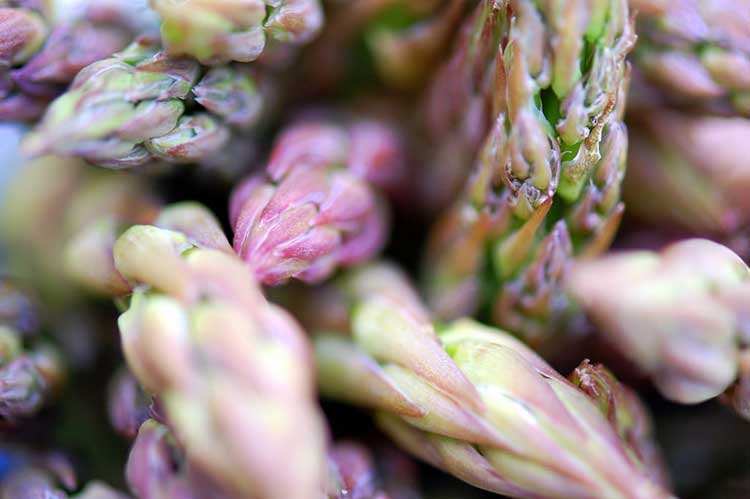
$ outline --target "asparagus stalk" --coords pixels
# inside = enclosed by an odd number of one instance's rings
[[[125,293],[132,289],[128,307],[119,320],[123,349],[131,371],[147,391],[158,398],[161,411],[190,463],[215,482],[226,488],[231,497],[288,498],[309,498],[322,489],[325,470],[325,431],[314,399],[309,352],[302,330],[283,310],[266,302],[247,267],[233,252],[214,216],[198,205],[187,203],[164,209],[152,225],[134,225],[117,238],[112,251],[114,265],[100,266],[99,280],[106,282],[122,279]]]
[[[77,479],[72,465],[66,457],[57,452],[31,450],[23,447],[5,446],[0,451],[1,455],[7,460],[8,466],[0,486],[0,497],[11,499],[17,499],[39,497],[54,499],[68,499],[67,490],[71,490],[76,487]]]
[[[139,499],[239,499],[245,496],[237,496],[228,493],[221,484],[214,483],[184,459],[184,454],[167,426],[153,419],[146,420],[139,430],[128,459],[126,474],[130,487]],[[328,474],[325,485],[311,498],[328,499],[390,499],[389,495],[378,487],[379,478],[372,455],[364,446],[351,442],[338,442],[330,449],[328,459]]]
[[[108,392],[107,405],[109,420],[112,427],[120,436],[132,440],[136,437],[142,424],[148,419],[152,413],[151,404],[152,400],[139,384],[138,381],[126,367],[121,367],[115,374],[110,382]]]
[[[126,467],[126,477],[130,488],[138,499],[231,499],[234,497],[223,491],[221,486],[207,479],[201,472],[190,465],[167,427],[153,419],[147,419],[140,427],[130,452]]]
[[[543,343],[564,321],[568,308],[559,285],[573,256],[598,254],[610,244],[624,208],[618,197],[624,171],[627,136],[621,117],[628,70],[624,60],[635,39],[625,0],[594,2],[537,2],[516,0],[506,3],[481,1],[473,17],[467,21],[471,35],[456,47],[479,61],[490,61],[492,66],[461,58],[460,89],[470,88],[467,99],[479,99],[478,106],[486,106],[489,126],[462,195],[434,227],[426,256],[425,288],[431,305],[442,318],[454,318],[481,310],[493,322],[535,344]],[[449,120],[458,111],[449,109],[442,113]],[[490,96],[483,98],[484,84],[489,86]]]
[[[666,247],[661,252],[645,251],[622,252],[591,261],[577,263],[567,281],[566,288],[614,347],[650,377],[663,396],[681,403],[698,403],[723,394],[739,378],[737,389],[729,393],[730,400],[747,415],[747,391],[741,388],[746,384],[747,370],[743,361],[749,341],[746,318],[748,301],[750,297],[750,271],[743,261],[728,248],[707,240],[693,239],[681,241]]]
[[[652,473],[640,440],[624,437],[624,426],[599,406],[598,400],[557,373],[532,351],[507,333],[464,319],[446,326],[436,334],[425,310],[401,275],[390,267],[372,265],[347,276],[340,285],[340,295],[350,303],[349,331],[322,329],[314,340],[322,394],[376,410],[376,422],[407,451],[475,486],[514,497],[555,498],[579,497],[636,498],[672,497]],[[618,393],[611,394],[618,402],[613,410],[622,414],[628,410]],[[603,390],[620,387],[613,381],[597,386]]]

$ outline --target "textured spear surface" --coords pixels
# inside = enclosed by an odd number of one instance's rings
[[[151,5],[162,18],[161,33],[164,46],[170,54],[191,56],[206,64],[213,64],[231,61],[249,62],[258,58],[263,52],[269,40],[284,43],[305,44],[315,37],[324,24],[323,8],[318,0],[151,0]]]
[[[404,448],[426,461],[478,487],[515,497],[552,498],[638,498],[671,497],[658,483],[651,480],[646,466],[617,427],[588,395],[554,371],[541,358],[507,333],[467,320],[455,321],[436,334],[414,292],[393,267],[373,266],[359,270],[342,283],[343,295],[351,299],[350,337],[336,332],[317,335],[315,345],[322,394],[377,410],[377,423]]]
[[[619,194],[625,163],[627,136],[621,120],[627,71],[624,59],[635,41],[626,1],[537,3],[519,0],[506,3],[482,1],[469,21],[450,61],[456,69],[445,68],[436,80],[446,97],[449,89],[460,97],[440,99],[440,89],[435,94],[434,126],[460,130],[464,145],[483,140],[461,199],[438,221],[429,243],[426,260],[426,288],[431,306],[444,318],[453,318],[482,309],[492,320],[535,344],[557,329],[567,306],[560,294],[560,282],[572,255],[597,254],[608,247],[623,211]],[[476,107],[476,119],[464,112]],[[457,116],[472,123],[454,122]]]
[[[200,161],[215,155],[229,144],[234,130],[249,130],[261,117],[265,100],[259,80],[252,69],[238,66],[222,66],[206,69],[193,59],[169,56],[151,39],[141,38],[123,51],[85,67],[76,77],[68,91],[53,102],[34,131],[25,138],[23,148],[30,155],[51,154],[81,157],[92,163],[115,168],[131,167],[157,159],[175,163]]]
[[[307,499],[316,495],[325,483],[324,433],[321,417],[315,404],[311,371],[311,358],[302,330],[283,310],[266,302],[253,278],[242,261],[234,255],[217,222],[209,216],[196,219],[195,205],[180,205],[162,212],[155,225],[186,227],[185,233],[143,225],[130,228],[114,244],[115,269],[135,287],[128,308],[119,320],[123,349],[131,370],[145,388],[158,397],[161,409],[175,436],[184,447],[188,461],[239,497]]]
[[[631,5],[639,12],[638,21],[639,42],[634,54],[634,64],[640,74],[651,84],[662,91],[664,97],[678,105],[698,107],[720,112],[738,113],[750,116],[750,0],[680,0],[667,2],[656,0],[632,0]]]
[[[630,118],[631,136],[627,175],[624,184],[623,196],[629,207],[629,212],[652,224],[683,228],[696,235],[710,236],[726,240],[747,228],[750,205],[746,192],[750,186],[750,162],[745,151],[750,132],[750,120],[739,117],[722,117],[682,113],[662,108],[657,108],[650,111],[641,111]]]
[[[39,328],[39,318],[30,299],[9,280],[3,278],[0,282],[0,423],[5,424],[17,424],[20,420],[35,415],[52,399],[59,393],[65,377],[65,365],[60,353],[50,344],[38,338]]]
[[[248,264],[259,281],[268,285],[276,285],[293,278],[310,283],[318,282],[329,276],[338,268],[352,265],[369,259],[381,249],[387,237],[388,223],[384,202],[375,186],[388,190],[402,174],[404,159],[398,136],[390,129],[376,122],[358,122],[346,127],[323,121],[302,123],[285,129],[273,146],[265,173],[254,175],[242,182],[235,190],[230,201],[230,219],[234,232],[234,249]]]
[[[127,46],[137,34],[153,30],[153,15],[149,15],[144,2],[127,0],[84,0],[74,9],[63,0],[51,0],[39,5],[29,2],[0,1],[0,121],[10,120],[33,121],[39,118],[50,101],[61,93],[83,67],[107,57]]]
[[[565,285],[598,327],[602,335],[620,352],[647,374],[665,397],[683,403],[698,403],[719,395],[737,379],[740,347],[747,344],[747,307],[750,302],[750,271],[743,261],[728,248],[708,240],[692,239],[669,245],[659,253],[648,251],[624,252],[576,264]]]
[[[464,184],[472,163],[490,127],[491,119],[493,90],[495,86],[494,76],[497,45],[498,41],[493,32],[494,23],[493,12],[477,9],[463,23],[455,38],[454,45],[447,59],[440,64],[426,91],[423,115],[428,138],[426,142],[429,174],[434,181],[419,184],[421,202],[432,210],[445,208],[457,195]]]

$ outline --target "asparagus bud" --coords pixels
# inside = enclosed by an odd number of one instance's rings
[[[750,271],[740,258],[724,246],[706,240],[695,239],[678,242],[658,252],[636,251],[610,255],[600,259],[576,264],[567,281],[567,289],[600,329],[605,338],[626,357],[651,377],[663,396],[682,403],[698,403],[717,396],[726,390],[737,378],[740,335],[743,328],[743,310],[750,294]]]
[[[268,39],[297,44],[309,42],[321,29],[324,19],[322,7],[318,0],[151,0],[151,4],[162,18],[161,34],[165,48],[171,54],[192,56],[207,65],[231,61],[248,62],[257,59],[264,51]]]
[[[273,147],[265,174],[253,175],[237,187],[230,202],[230,219],[235,233],[234,248],[248,264],[259,281],[269,285],[276,285],[294,278],[310,283],[318,282],[328,277],[339,267],[348,266],[367,260],[381,249],[387,236],[387,218],[383,201],[371,184],[390,187],[393,172],[401,168],[403,160],[397,139],[389,129],[374,123],[361,123],[347,127],[312,122],[300,124],[284,131]]]
[[[266,302],[244,264],[230,250],[225,239],[215,248],[218,223],[213,231],[206,228],[186,233],[149,226],[134,226],[127,230],[114,245],[115,268],[134,288],[129,307],[119,320],[124,352],[131,370],[145,388],[157,396],[164,415],[179,442],[183,445],[188,461],[239,497],[308,499],[322,488],[324,468],[324,434],[312,388],[309,354],[302,331],[284,311]],[[174,227],[180,227],[186,218],[183,211],[164,217]]]
[[[202,160],[217,152],[229,143],[233,130],[249,129],[258,121],[264,100],[257,79],[249,69],[236,66],[223,66],[205,71],[192,59],[169,56],[148,39],[142,38],[121,52],[86,67],[78,74],[67,92],[54,101],[33,133],[26,137],[23,147],[29,155],[52,154],[81,157],[93,163],[115,168],[136,166],[154,159],[180,163]],[[203,109],[189,110],[193,98]]]
[[[25,296],[8,281],[2,281],[0,285],[0,419],[5,423],[14,424],[20,419],[35,415],[52,399],[57,395],[63,385],[66,371],[64,362],[60,354],[55,348],[33,336],[39,332],[30,300]]]
[[[118,434],[131,440],[135,438],[142,424],[149,417],[151,400],[142,389],[135,378],[123,367],[115,375],[110,383],[108,393],[108,413],[111,425]]]
[[[73,7],[67,2],[54,0],[43,2],[11,2],[0,2],[0,121],[7,120],[33,121],[40,117],[51,100],[61,94],[81,69],[124,48],[136,35],[152,31],[153,17],[140,2],[128,0],[84,0]]]
[[[377,423],[404,448],[424,460],[476,486],[505,495],[534,498],[602,497],[641,498],[672,497],[651,475],[639,452],[646,446],[623,435],[624,425],[613,423],[590,396],[556,372],[526,346],[504,332],[465,319],[449,324],[435,336],[429,324],[421,321],[410,300],[391,300],[391,290],[409,289],[399,281],[399,275],[376,266],[363,269],[351,279],[362,287],[344,283],[352,302],[350,337],[340,333],[322,333],[314,339],[322,394],[376,410]],[[645,439],[647,434],[640,429],[632,434]]]

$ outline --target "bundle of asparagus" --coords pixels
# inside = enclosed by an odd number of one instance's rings
[[[7,153],[0,189],[0,499],[480,499],[498,495],[538,499],[651,499],[748,496],[746,450],[750,442],[750,249],[750,207],[744,194],[750,170],[742,142],[750,136],[750,7],[745,0],[148,0],[0,0],[0,120],[17,122],[0,127],[0,155]]]

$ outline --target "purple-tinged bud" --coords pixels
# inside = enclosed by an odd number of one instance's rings
[[[274,7],[264,24],[264,28],[271,34],[274,39],[284,42],[300,43],[306,43],[312,40],[324,25],[324,15],[320,0],[266,0],[267,4]]]
[[[28,95],[51,98],[59,94],[82,68],[94,62],[107,57],[126,46],[132,36],[126,30],[86,23],[82,23],[75,25],[62,25],[51,33],[43,49],[19,69],[12,72],[13,79],[20,90]]]
[[[233,499],[234,496],[229,495],[222,491],[220,486],[207,481],[186,462],[174,438],[167,427],[150,418],[143,423],[137,433],[137,437],[129,454],[125,472],[127,481],[131,489],[139,499]]]
[[[257,89],[255,81],[241,71],[227,66],[223,66],[210,69],[193,90],[197,102],[211,112],[224,118],[227,123],[233,126],[246,128],[256,123],[263,110],[264,98]]]
[[[63,156],[78,156],[105,167],[116,168],[132,167],[157,158],[170,162],[192,162],[208,158],[228,144],[232,135],[255,125],[266,107],[265,91],[273,89],[268,85],[258,86],[256,75],[239,66],[227,66],[211,70],[201,79],[202,67],[193,59],[169,56],[148,38],[140,38],[121,52],[88,65],[79,72],[69,89],[52,103],[35,131],[26,137],[23,148],[30,156],[51,153]]]
[[[46,25],[40,15],[30,10],[19,8],[0,8],[0,67],[16,65],[27,60],[42,47],[47,33]]]
[[[408,174],[403,145],[400,138],[393,129],[374,121],[362,121],[354,123],[351,127],[351,149],[348,164],[348,169],[357,176],[366,180],[390,196],[398,193],[399,189],[402,189]]]
[[[32,415],[39,411],[44,404],[47,390],[46,381],[32,360],[27,356],[21,355],[0,368],[0,418],[6,421],[13,422],[20,417],[24,417]]]
[[[134,439],[143,422],[149,418],[151,399],[142,389],[135,378],[123,367],[115,375],[109,384],[108,409],[109,419],[112,426],[119,435],[129,439]]]
[[[230,219],[235,232],[234,249],[250,266],[259,280],[268,285],[277,285],[293,277],[309,283],[319,282],[331,275],[337,268],[362,262],[377,253],[386,241],[387,219],[382,199],[367,181],[382,182],[385,188],[390,187],[393,172],[402,172],[403,160],[392,134],[378,124],[360,123],[347,128],[321,122],[299,124],[284,131],[273,147],[265,175],[261,174],[250,177],[235,190],[230,201]]]
[[[41,116],[46,108],[48,103],[47,99],[37,98],[23,94],[18,93],[3,97],[0,101],[0,121],[12,120],[25,121],[32,121]],[[3,92],[0,87],[0,96]]]
[[[18,8],[0,8],[4,12],[15,12],[9,19],[0,13],[0,66],[4,66],[0,71],[0,120],[35,121],[40,117],[51,100],[62,93],[81,69],[122,49],[137,35],[153,31],[154,20],[145,7],[145,1],[105,0],[77,2],[69,6],[67,2],[39,1],[9,2]],[[19,16],[29,21],[29,16],[35,17],[40,25],[34,30],[36,35],[28,31],[32,26],[26,23],[26,33],[19,24]],[[35,11],[43,14],[43,20]]]
[[[750,203],[746,194],[750,184],[750,175],[745,148],[750,132],[750,120],[739,117],[725,117],[687,114],[658,107],[634,113],[630,119],[632,138],[628,155],[628,174],[625,179],[623,195],[628,206],[628,212],[649,223],[676,226],[696,235],[718,238],[732,237],[750,224]]]
[[[233,252],[201,247],[199,241],[209,240],[205,230],[184,234],[151,226],[133,226],[117,240],[114,250],[116,269],[131,282],[137,283],[127,311],[119,319],[123,350],[131,370],[143,386],[157,396],[161,414],[184,447],[187,461],[240,497],[293,498],[306,499],[322,486],[324,469],[324,430],[314,399],[309,352],[302,330],[281,309],[267,303],[246,265]],[[161,218],[178,226],[188,217],[172,213]]]
[[[76,477],[71,462],[64,456],[55,452],[45,452],[33,451],[20,447],[3,446],[0,451],[4,464],[2,480],[0,480],[0,496],[4,499],[67,499],[68,495],[62,489],[71,490],[76,488]]]
[[[634,53],[633,62],[650,86],[661,91],[660,99],[694,110],[698,109],[733,114],[739,113],[750,116],[750,107],[746,107],[746,97],[750,92],[750,0],[680,0],[665,2],[661,1],[635,0],[631,8],[638,10],[638,33],[640,41]]]
[[[66,372],[63,360],[58,351],[49,344],[34,338],[38,325],[37,318],[30,299],[8,280],[0,280],[0,419],[12,425],[18,419],[35,415],[52,397],[57,394],[65,380]]]

